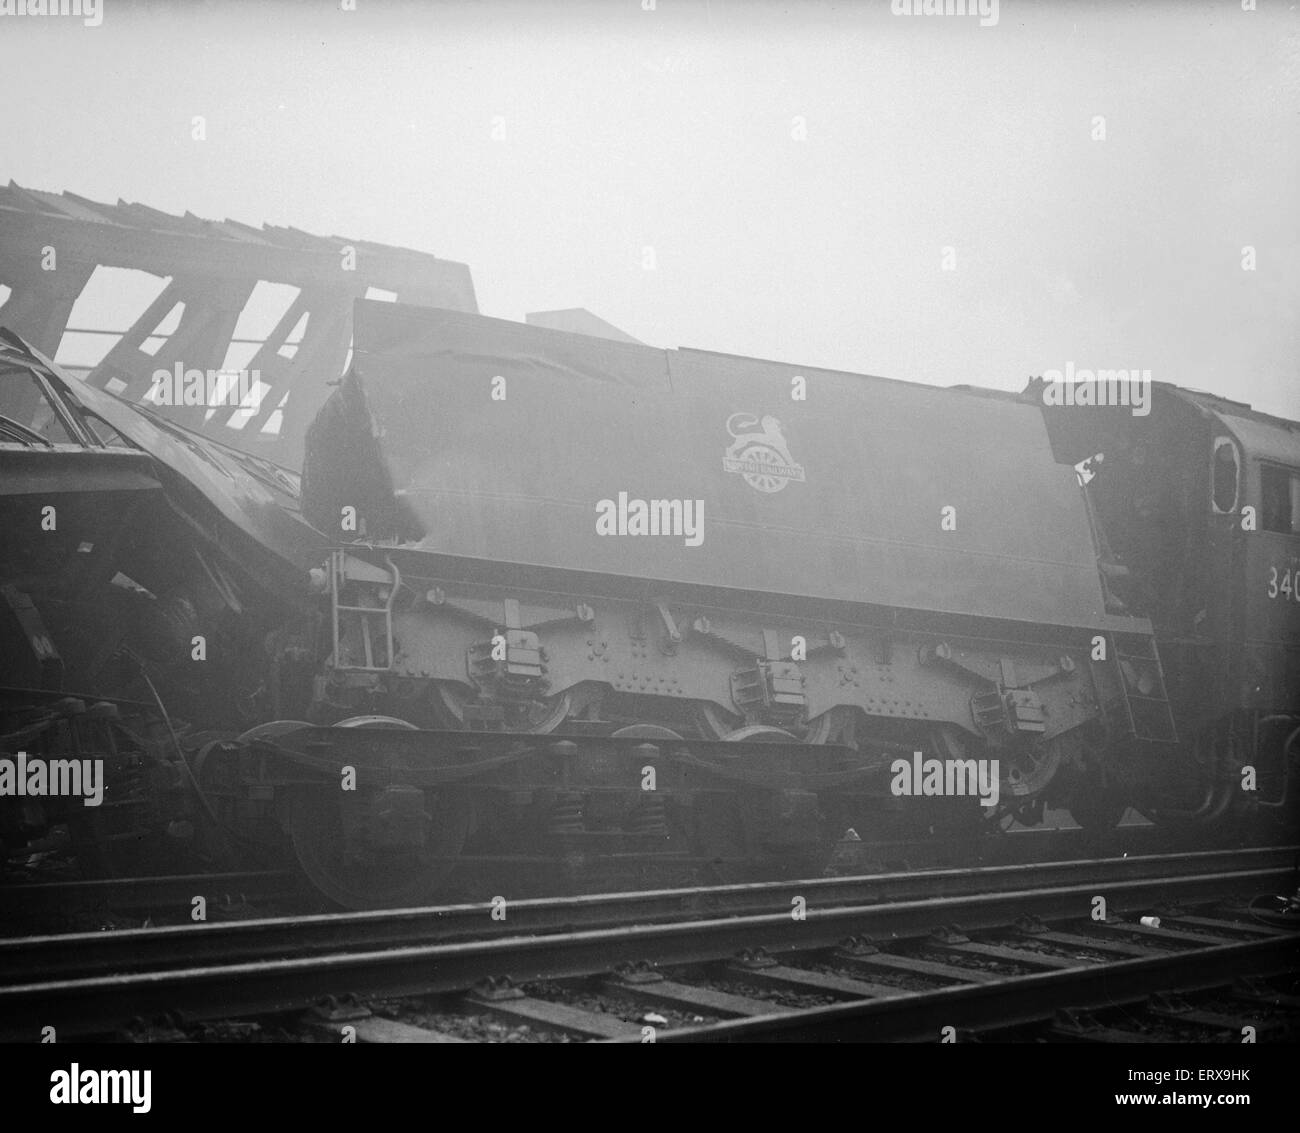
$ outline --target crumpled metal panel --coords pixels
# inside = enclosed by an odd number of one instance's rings
[[[304,571],[319,564],[327,552],[326,540],[300,516],[298,477],[260,457],[254,457],[179,428],[153,412],[127,403],[70,377],[47,358],[8,332],[0,332],[0,356],[9,363],[34,367],[65,396],[101,418],[150,458],[149,469],[167,492],[170,502],[205,528],[208,538],[231,554],[241,555],[248,569],[264,568],[279,576],[280,581],[306,588]],[[92,448],[82,452],[54,451],[35,446],[22,450],[24,474],[33,477],[44,464],[72,484],[94,489],[98,472],[113,460],[114,453]]]

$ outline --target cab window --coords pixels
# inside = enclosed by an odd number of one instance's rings
[[[1263,530],[1284,533],[1300,533],[1300,473],[1281,467],[1261,465],[1261,513],[1260,522]]]

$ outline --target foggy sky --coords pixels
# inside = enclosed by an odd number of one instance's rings
[[[1253,13],[1231,2],[1067,4],[1002,0],[994,27],[971,17],[894,16],[889,3],[759,3],[615,0],[605,2],[404,4],[357,0],[355,12],[330,2],[133,4],[106,0],[100,27],[66,17],[0,16],[0,60],[9,93],[0,122],[0,176],[25,186],[220,218],[411,247],[470,264],[482,313],[520,320],[526,311],[583,305],[652,346],[686,345],[945,385],[966,382],[1019,390],[1029,375],[1065,367],[1151,369],[1153,379],[1212,391],[1278,414],[1299,418],[1300,30],[1295,4],[1261,0]],[[206,141],[191,139],[193,116],[206,117]],[[1241,270],[1245,245],[1256,249],[1257,271]],[[956,271],[941,271],[944,247],[954,249]],[[655,270],[642,268],[644,247],[654,248]]]

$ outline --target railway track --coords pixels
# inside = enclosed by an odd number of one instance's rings
[[[937,1038],[935,1019],[953,1033],[1053,1025],[1055,1037],[1084,1037],[1095,1010],[1143,1000],[1156,992],[1201,992],[1244,977],[1294,979],[1297,955],[1295,927],[1260,923],[1242,901],[1295,889],[1295,850],[1246,851],[841,879],[235,923],[93,936],[69,948],[69,937],[0,941],[0,1038],[22,1041],[53,1027],[60,1036],[109,1035],[161,1021],[175,1034],[192,1034],[214,1020],[274,1020],[287,1036],[359,1037],[364,1041],[456,1041],[467,1036],[669,1041],[835,1037]],[[1255,1019],[1241,1024],[1272,1032],[1295,1006],[1290,984],[1259,983],[1221,993],[1236,1006],[1211,1011],[1188,1007],[1197,1021]],[[1069,1009],[1076,1034],[1053,1017]],[[1159,909],[1160,924],[1141,922]]]
[[[127,930],[141,923],[166,924],[189,920],[194,897],[204,896],[210,918],[308,914],[329,906],[297,870],[278,870],[196,873],[83,880],[55,875],[46,881],[37,869],[26,879],[0,885],[0,935]],[[1190,844],[1200,851],[1215,846],[1203,837],[1192,843],[1178,833],[1140,822],[1100,834],[1077,828],[1019,829],[998,834],[960,852],[931,841],[841,842],[827,872],[853,875],[951,869],[956,859],[980,867],[1024,867],[1106,857],[1169,855],[1187,852]],[[678,888],[690,893],[689,879],[671,882],[629,875],[606,880],[600,892]],[[572,895],[573,886],[528,888],[529,894],[547,898]],[[448,906],[463,898],[453,889],[446,894]],[[581,890],[597,889],[601,881],[593,877]],[[473,889],[488,890],[491,878],[483,878]],[[1237,842],[1235,848],[1267,849]],[[515,888],[521,884],[515,869]]]
[[[1208,872],[1285,871],[1296,866],[1300,846],[1241,850],[1218,854],[1185,854],[972,869],[894,873],[857,877],[690,888],[509,901],[503,907],[484,902],[396,910],[268,918],[101,933],[19,937],[0,941],[0,984],[7,985],[57,976],[81,977],[328,953],[341,948],[358,951],[477,940],[484,937],[671,924],[727,917],[789,914],[792,895],[801,896],[807,907],[820,911],[922,903],[935,899],[990,898],[1070,885],[1084,867],[1092,870],[1092,884],[1147,884],[1147,894],[1157,897],[1164,883]],[[191,897],[183,887],[176,890],[179,906],[188,910]]]

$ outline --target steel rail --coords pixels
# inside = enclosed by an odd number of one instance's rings
[[[504,921],[494,920],[490,902],[422,908],[268,918],[126,930],[0,939],[0,984],[153,969],[317,953],[344,948],[358,950],[399,947],[499,935],[620,927],[627,924],[788,912],[792,897],[801,896],[809,908],[882,903],[1055,887],[1081,881],[1100,886],[1118,881],[1264,869],[1286,870],[1300,851],[1290,847],[909,873],[507,901]],[[181,888],[177,904],[188,916],[192,894]]]
[[[783,912],[533,935],[492,936],[482,939],[366,950],[345,947],[317,954],[50,980],[0,987],[0,1039],[26,1042],[51,1025],[61,1034],[106,1033],[133,1018],[173,1017],[192,1020],[298,1009],[347,992],[362,997],[395,997],[464,991],[486,977],[507,975],[517,980],[563,979],[607,972],[620,964],[644,961],[670,966],[715,961],[760,946],[775,955],[835,946],[853,935],[885,939],[921,936],[941,925],[956,923],[969,932],[1008,926],[1028,914],[1048,921],[1087,918],[1100,887],[1113,908],[1141,908],[1178,899],[1208,902],[1273,888],[1289,879],[1290,868],[1273,867],[1174,877],[1149,877],[1003,892],[824,908],[809,904],[802,922]]]
[[[1212,873],[1271,871],[1281,877],[1294,867],[1299,849],[1290,847],[894,874],[507,901],[504,921],[493,919],[491,902],[421,908],[268,918],[123,930],[0,939],[0,985],[275,958],[349,950],[389,949],[495,936],[617,928],[633,924],[686,922],[724,916],[789,915],[792,897],[802,897],[808,910],[985,895],[1083,884],[1094,888],[1143,880],[1162,881]],[[190,895],[181,895],[182,907],[188,916]]]

